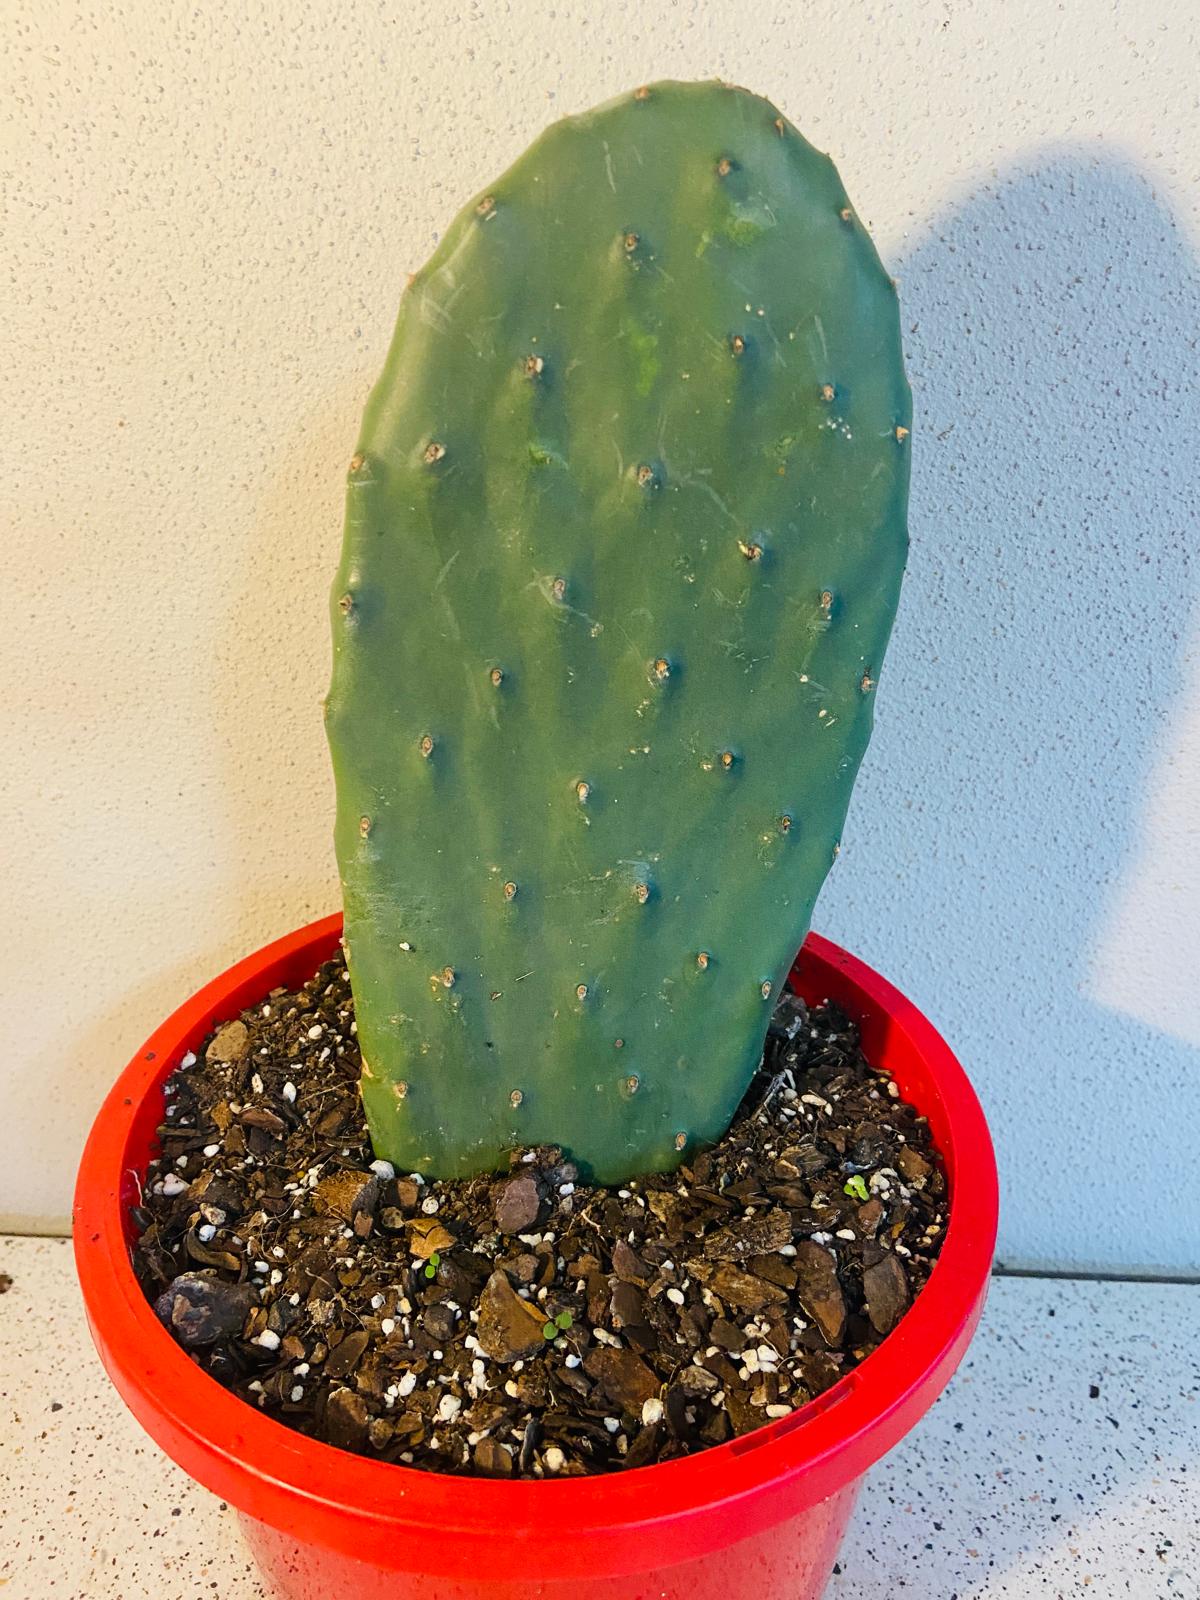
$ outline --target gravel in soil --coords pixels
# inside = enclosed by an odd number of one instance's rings
[[[835,1383],[887,1337],[927,1279],[945,1228],[946,1183],[925,1122],[863,1057],[854,1027],[834,1009],[785,994],[775,1011],[761,1066],[727,1135],[672,1174],[647,1176],[618,1189],[590,1186],[561,1150],[515,1150],[508,1173],[440,1183],[397,1171],[371,1151],[356,1087],[360,1063],[348,975],[336,957],[296,993],[277,990],[182,1059],[167,1081],[160,1156],[150,1164],[136,1221],[135,1272],[161,1320],[196,1363],[245,1401],[298,1431],[354,1452],[435,1471],[503,1477],[588,1475],[684,1457],[785,1417]]]

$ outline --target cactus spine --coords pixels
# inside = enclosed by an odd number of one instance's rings
[[[661,82],[550,126],[505,174],[464,208],[405,292],[388,360],[369,402],[349,477],[343,556],[331,597],[336,656],[325,716],[337,782],[336,840],[363,1065],[362,1094],[377,1152],[408,1169],[455,1177],[503,1164],[514,1144],[558,1143],[601,1182],[671,1166],[725,1129],[755,1068],[771,1010],[833,857],[872,720],[873,698],[905,561],[910,412],[895,291],[832,166],[765,100],[725,84]]]

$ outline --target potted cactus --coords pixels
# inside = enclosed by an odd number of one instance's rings
[[[77,1253],[93,1333],[114,1380],[156,1439],[244,1513],[254,1549],[282,1595],[375,1593],[383,1580],[466,1594],[627,1595],[636,1576],[657,1594],[819,1594],[862,1472],[928,1405],[960,1357],[978,1316],[995,1232],[995,1171],[977,1102],[938,1035],[892,988],[836,947],[804,935],[840,840],[905,566],[910,413],[895,290],[835,171],[766,100],[722,83],[657,83],[556,124],[459,215],[405,292],[396,333],[350,464],[343,555],[331,596],[335,659],[325,721],[337,779],[336,845],[345,912],[249,958],[180,1010],[141,1051],[100,1114],[80,1172]],[[854,1021],[868,1058],[855,1089],[836,1012],[824,1085],[865,1119],[842,1128],[824,1091],[805,1092],[798,1035],[818,1037],[803,1003],[833,999]],[[360,1161],[337,1098],[354,1066],[371,1146]],[[278,1218],[297,1218],[309,1254],[288,1258]],[[905,1238],[928,1257],[910,1307]],[[223,1098],[209,1104],[193,1086],[198,1052]],[[309,1412],[314,1365],[340,1374]],[[353,1335],[336,1321],[352,1290],[362,1292]],[[291,1029],[281,1065],[270,1058],[269,1028]],[[868,1117],[885,1117],[898,1173]],[[157,1271],[159,1324],[142,1291]],[[326,1155],[304,1168],[309,1133]],[[339,1252],[313,1264],[319,1235]]]

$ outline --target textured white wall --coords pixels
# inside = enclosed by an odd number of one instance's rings
[[[262,941],[335,905],[332,792],[319,710],[328,672],[325,597],[339,548],[344,469],[405,283],[455,211],[551,119],[656,77],[726,77],[767,94],[834,157],[900,284],[916,410],[911,574],[878,704],[879,728],[817,924],[882,967],[940,1023],[975,1076],[994,1124],[1006,1181],[1001,1256],[1011,1263],[1185,1270],[1200,1267],[1194,1188],[1200,1030],[1194,970],[1200,935],[1200,681],[1195,512],[1200,148],[1193,0],[929,0],[746,5],[743,0],[426,4],[5,3],[0,168],[7,303],[1,336],[5,704],[0,740],[0,830],[6,865],[0,1209],[30,1220],[64,1214],[84,1128],[113,1074],[153,1025],[200,981]]]

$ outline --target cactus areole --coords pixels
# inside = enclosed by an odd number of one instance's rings
[[[349,475],[343,555],[331,596],[335,664],[325,713],[337,784],[336,840],[368,1120],[376,1152],[404,1169],[450,1178],[505,1166],[514,1147],[555,1143],[601,1183],[673,1166],[725,1131],[758,1063],[769,1016],[835,853],[864,746],[905,562],[910,412],[895,291],[833,168],[767,100],[720,82],[659,82],[557,123],[461,211],[405,292],[386,366],[370,397]]]

